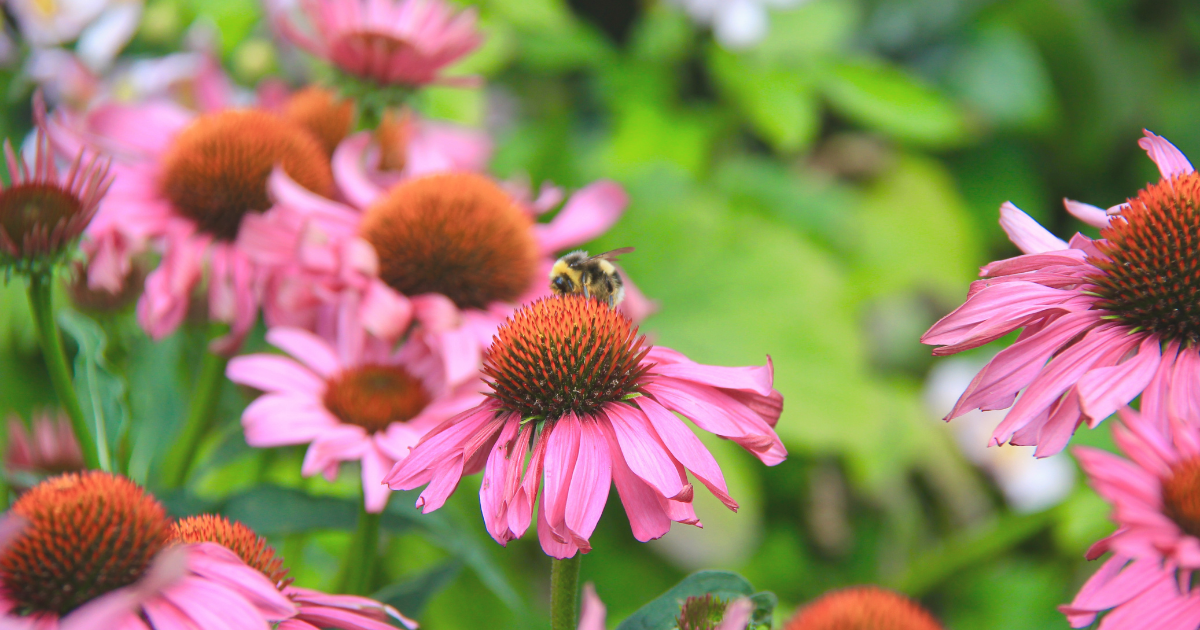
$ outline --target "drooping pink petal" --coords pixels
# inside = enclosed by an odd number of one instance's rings
[[[591,548],[588,541],[603,511],[608,497],[612,479],[610,458],[606,441],[596,422],[585,418],[581,423],[578,452],[569,493],[565,507],[565,526],[572,536],[572,542],[587,554]]]
[[[572,480],[579,454],[580,436],[582,430],[580,420],[573,414],[569,413],[543,429],[542,439],[547,441],[546,453],[543,463],[543,495],[540,514],[544,513],[550,532],[542,532],[542,524],[539,519],[539,538],[546,534],[560,541],[571,541],[565,523],[565,513],[570,491],[573,486]]]
[[[615,434],[609,425],[603,423],[602,428],[609,447],[613,479],[630,524],[634,538],[642,542],[663,537],[670,529],[671,521],[658,501],[659,494],[639,477],[630,470]]]
[[[695,434],[676,416],[649,397],[640,397],[636,402],[673,456],[689,470],[698,479],[725,505],[732,510],[736,511],[739,505],[730,497],[723,474],[715,459]]]
[[[618,442],[627,466],[639,477],[667,499],[683,496],[691,491],[690,484],[680,480],[676,468],[677,463],[649,427],[644,415],[639,410],[635,411],[622,404],[610,404],[605,406],[604,410]]]

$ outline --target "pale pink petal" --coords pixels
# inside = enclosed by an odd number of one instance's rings
[[[1172,144],[1164,138],[1153,133],[1148,130],[1143,130],[1144,137],[1138,140],[1139,147],[1145,150],[1158,167],[1163,178],[1169,178],[1190,173],[1195,170],[1184,155]]]
[[[729,603],[724,613],[722,620],[715,630],[745,630],[755,609],[754,603],[750,599],[744,598],[738,598]]]
[[[1111,219],[1107,211],[1092,205],[1068,199],[1063,199],[1064,205],[1067,211],[1081,221],[1093,227],[1102,229],[1108,227]]]
[[[386,506],[391,491],[382,481],[394,462],[387,457],[371,444],[364,451],[361,457],[361,473],[366,511],[372,513],[381,513]]]
[[[266,339],[269,343],[286,352],[302,362],[320,377],[327,379],[339,372],[341,368],[341,364],[329,343],[312,333],[302,329],[285,327],[274,327],[267,332]]]
[[[1027,254],[1037,254],[1059,250],[1064,250],[1069,247],[1066,242],[1056,237],[1033,219],[1010,202],[1006,201],[1000,207],[1000,224],[1012,242],[1023,252]]]
[[[229,362],[226,372],[227,377],[233,382],[267,392],[306,394],[312,395],[325,390],[325,382],[295,361],[281,356],[259,354],[236,357]]]
[[[538,240],[544,253],[549,254],[585,243],[605,233],[620,217],[628,203],[629,199],[622,187],[614,182],[602,180],[589,185],[575,193],[551,222],[547,224],[538,224]]]
[[[605,630],[606,609],[596,592],[592,582],[584,583],[579,625],[577,630]]]
[[[365,153],[372,139],[370,132],[359,132],[349,136],[341,142],[335,150],[331,164],[334,177],[339,189],[350,203],[359,208],[366,208],[383,195],[383,189],[372,181],[365,170],[366,160]]]

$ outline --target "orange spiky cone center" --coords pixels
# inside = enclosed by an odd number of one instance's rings
[[[784,630],[943,630],[941,625],[929,612],[908,598],[895,592],[871,586],[849,588],[826,593],[803,608],[784,626]]]
[[[25,518],[29,524],[0,556],[0,581],[18,614],[46,613],[60,616],[101,595],[136,582],[146,571],[155,555],[168,544],[169,522],[162,505],[132,481],[105,472],[90,471],[81,473],[70,473],[46,480],[25,493],[11,508],[12,513]]]
[[[235,240],[243,218],[247,213],[264,211],[272,205],[267,193],[267,179],[274,167],[279,164],[291,178],[309,190],[327,196],[332,192],[333,184],[328,157],[318,141],[302,129],[278,116],[257,110],[229,110],[200,117],[176,137],[163,159],[159,183],[162,193],[180,214],[194,221],[200,230],[224,241]]]
[[[1188,344],[1200,339],[1200,174],[1194,172],[1162,180],[1141,190],[1101,234],[1104,240],[1096,242],[1098,249],[1105,254],[1104,258],[1095,257],[1090,261],[1104,272],[1090,278],[1101,298],[1100,306],[1130,326],[1145,329]]]
[[[627,317],[598,300],[571,295],[544,298],[522,307],[500,327],[484,359],[483,373],[491,379],[492,395],[504,409],[543,420],[554,420],[569,412],[578,415],[590,415],[605,404],[620,401],[639,392],[651,365],[641,363],[651,346]]]
[[[342,140],[350,133],[354,118],[354,104],[351,100],[341,99],[330,90],[315,86],[310,86],[291,95],[285,104],[282,115],[284,119],[307,130],[321,145],[327,155],[331,155]]]
[[[484,176],[466,173],[448,173],[414,179],[398,184],[365,212],[359,232],[375,249],[379,259],[380,279],[404,295],[439,293],[449,298],[460,308],[482,309],[494,302],[514,302],[536,282],[538,250],[532,231],[532,220],[500,187]]]
[[[171,541],[184,544],[209,542],[218,544],[231,550],[249,566],[261,572],[281,590],[293,581],[287,576],[288,569],[283,566],[283,560],[267,542],[250,528],[239,522],[231,522],[223,516],[208,514],[179,519],[171,526]]]
[[[1192,536],[1200,537],[1200,458],[1193,458],[1176,463],[1172,467],[1170,476],[1162,481],[1162,497],[1165,514],[1175,522],[1183,531]]]
[[[344,422],[362,427],[371,433],[384,430],[393,422],[404,422],[416,417],[431,401],[421,381],[399,366],[369,364],[345,370],[328,382],[324,400],[325,408]]]

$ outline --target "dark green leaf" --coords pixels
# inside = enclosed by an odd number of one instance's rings
[[[147,483],[152,463],[165,452],[170,443],[169,438],[174,435],[185,411],[184,403],[186,399],[178,371],[172,368],[180,365],[186,337],[180,333],[155,342],[144,336],[137,339],[130,352],[128,374],[130,381],[139,384],[130,391],[129,399],[133,423],[137,430],[133,432],[128,474],[133,481]]]
[[[429,599],[446,586],[457,576],[462,567],[462,562],[455,560],[451,560],[435,566],[424,572],[409,579],[389,585],[372,595],[373,599],[391,605],[409,617],[419,617]]]
[[[682,605],[690,597],[696,597],[711,593],[725,601],[741,597],[749,597],[757,604],[753,617],[755,624],[769,624],[777,600],[772,593],[765,592],[756,594],[751,584],[744,577],[732,572],[707,570],[693,573],[672,588],[641,608],[621,623],[616,630],[669,630],[676,626],[676,619]]]

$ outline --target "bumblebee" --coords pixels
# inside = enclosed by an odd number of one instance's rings
[[[565,255],[554,264],[550,273],[550,290],[557,295],[579,294],[605,302],[611,307],[616,307],[624,298],[623,280],[614,262],[619,255],[632,252],[634,247],[626,247],[591,256],[586,251],[578,250]]]

